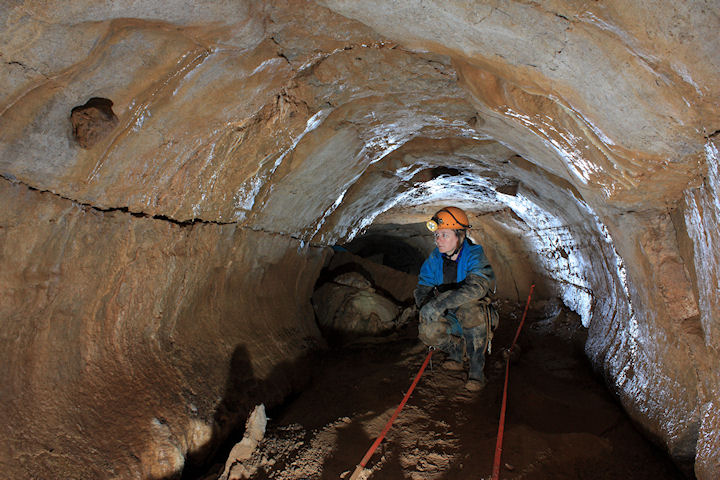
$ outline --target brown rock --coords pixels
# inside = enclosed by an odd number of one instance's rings
[[[374,335],[387,332],[395,328],[400,310],[395,303],[376,292],[370,287],[370,283],[358,273],[346,273],[339,276],[336,281],[326,283],[314,292],[312,299],[319,325],[324,329],[345,339],[351,336]]]
[[[93,97],[85,104],[72,109],[70,119],[73,130],[73,138],[82,148],[89,149],[110,133],[115,127],[119,121],[117,117],[112,110],[113,102],[108,99]]]
[[[13,433],[8,449],[0,450],[3,459],[12,459],[2,474],[8,478],[103,478],[111,468],[119,478],[163,478],[178,474],[189,456],[198,462],[235,427],[239,427],[258,400],[273,406],[303,380],[304,356],[321,342],[310,304],[312,285],[286,281],[293,271],[316,277],[323,263],[324,249],[309,248],[304,256],[297,256],[298,241],[287,237],[241,229],[234,225],[202,224],[183,226],[165,220],[134,216],[124,212],[101,212],[0,178],[0,245],[0,270],[2,342],[0,361],[9,372],[3,378],[0,423]],[[194,266],[185,263],[190,257],[200,261]],[[40,457],[70,461],[36,461]]]

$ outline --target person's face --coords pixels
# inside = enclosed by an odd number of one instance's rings
[[[458,238],[455,230],[449,229],[441,229],[434,232],[435,242],[440,252],[440,253],[447,254],[453,252],[457,247],[458,242]]]

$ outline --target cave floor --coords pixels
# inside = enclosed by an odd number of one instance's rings
[[[519,338],[522,354],[511,366],[501,479],[667,479],[684,478],[665,454],[643,438],[595,375],[582,352],[583,330],[568,314],[545,320],[531,312]],[[330,350],[318,363],[311,385],[284,406],[269,413],[266,435],[250,462],[255,470],[252,479],[336,479],[349,477],[396,408],[427,354],[411,327],[389,337]],[[435,353],[432,370],[428,368],[393,427],[368,463],[364,479],[447,479],[490,478],[494,454],[505,369],[501,348],[509,346],[522,313],[519,305],[504,305],[501,309],[501,325],[495,336],[493,353],[484,368],[489,382],[481,392],[469,393],[464,388],[464,373],[441,369],[443,354]]]

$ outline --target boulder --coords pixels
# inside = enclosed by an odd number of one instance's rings
[[[370,282],[359,273],[352,272],[340,275],[334,281],[326,283],[314,292],[312,299],[319,325],[323,330],[344,336],[375,335],[390,331],[396,327],[400,308],[393,301],[378,293],[372,288]]]

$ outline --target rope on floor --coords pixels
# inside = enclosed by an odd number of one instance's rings
[[[504,427],[506,408],[508,384],[511,355],[508,355],[506,366],[506,371],[505,375],[503,396],[500,417],[499,426],[492,472],[492,480],[499,480],[499,475],[501,459],[503,438],[504,434]],[[527,301],[522,318],[517,330],[509,351],[511,353],[516,343],[525,320],[535,285],[532,283],[529,293]]]
[[[435,350],[435,347],[430,347],[424,362],[406,394],[378,437],[368,450],[364,457],[358,465],[349,480],[358,480],[360,477],[367,463],[375,451],[382,441],[406,403],[431,359],[431,357]]]
[[[431,346],[427,355],[418,373],[414,379],[409,389],[380,434],[368,450],[365,455],[352,474],[349,480],[359,480],[366,465],[382,441],[403,408],[420,379],[430,361],[435,348]],[[501,458],[505,416],[506,410],[507,396],[510,362],[510,355],[508,355],[506,366],[506,370],[503,395],[498,433],[493,467],[492,480],[498,480]],[[521,321],[509,350],[511,352],[516,343],[525,320],[535,285],[532,283]]]

